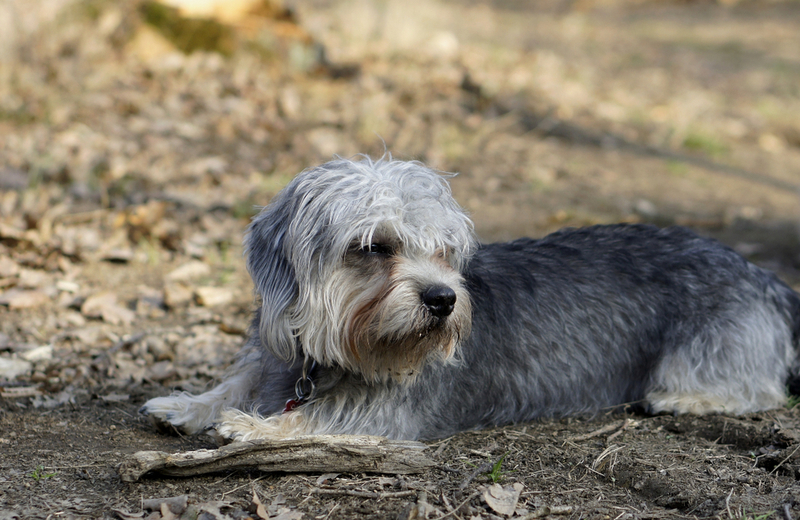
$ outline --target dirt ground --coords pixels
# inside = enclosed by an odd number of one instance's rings
[[[800,410],[789,408],[741,417],[607,415],[543,421],[463,434],[429,444],[436,468],[420,475],[226,473],[196,478],[147,478],[137,483],[121,483],[115,468],[127,455],[140,450],[178,451],[215,446],[210,439],[162,435],[136,412],[144,400],[176,389],[200,391],[220,377],[244,338],[252,306],[252,287],[243,266],[240,241],[249,217],[298,171],[338,154],[370,153],[420,159],[439,169],[458,173],[451,185],[485,241],[541,235],[561,227],[623,221],[686,225],[725,242],[800,289],[800,3],[793,1],[598,1],[313,0],[294,4],[295,15],[268,29],[237,45],[186,54],[148,22],[147,2],[41,0],[38,12],[23,1],[8,0],[0,8],[0,203],[0,519],[49,518],[499,518],[485,497],[491,484],[523,486],[513,518],[797,518],[800,511]],[[169,510],[163,499],[186,495],[186,501]]]

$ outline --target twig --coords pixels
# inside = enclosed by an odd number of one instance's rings
[[[472,494],[459,504],[451,511],[437,518],[436,520],[441,520],[449,516],[455,516],[458,510],[463,506],[473,499],[479,496],[481,492],[477,491],[472,493]]]
[[[447,438],[449,439],[446,439],[442,442],[441,443],[433,454],[432,456],[435,458],[439,456],[449,443],[451,439],[452,438]]]
[[[499,463],[506,457],[507,453],[506,453],[493,463],[485,463],[481,465],[472,473],[460,484],[459,489],[462,490],[473,480],[480,474],[489,472]],[[483,455],[479,452],[477,453]]]
[[[792,453],[790,454],[785,458],[777,465],[773,468],[773,470],[768,475],[772,475],[787,461],[800,449],[800,444],[798,444],[798,446],[794,449]]]
[[[730,508],[730,499],[734,490],[735,489],[731,489],[731,490],[727,497],[726,498],[725,502],[726,508],[729,518],[734,518]]]
[[[625,421],[623,421],[621,425],[619,424],[609,424],[598,429],[592,432],[586,434],[574,436],[567,438],[565,442],[582,441],[608,433],[614,430],[625,426]]]
[[[481,465],[472,473],[459,485],[459,489],[462,490],[466,488],[469,483],[473,480],[480,474],[490,471],[493,465],[489,463],[485,463]]]
[[[254,483],[259,481],[263,479],[264,478],[263,476],[258,478],[247,483],[224,492],[221,496],[220,501],[224,501],[225,500],[225,496],[241,489],[248,486],[252,486]]]
[[[401,498],[416,495],[418,491],[412,490],[393,492],[375,492],[356,490],[343,490],[319,488],[313,488],[310,493],[339,496],[351,496],[363,498],[372,498],[376,499],[391,498]]]
[[[635,423],[635,421],[631,419],[626,419],[616,432],[610,435],[606,440],[606,444],[610,444],[613,440],[622,434],[627,428]]]
[[[339,507],[339,503],[336,503],[331,509],[325,517],[325,519],[323,520],[327,520],[335,510]]]
[[[452,506],[443,491],[440,494],[442,501],[449,513],[453,513],[453,514],[456,518],[460,520],[460,518],[455,510]]]
[[[598,470],[600,464],[604,459],[610,455],[615,453],[625,448],[625,445],[618,446],[616,445],[611,445],[602,452],[593,463],[592,466],[592,470]]]
[[[573,506],[544,506],[531,513],[527,514],[518,520],[531,520],[552,515],[570,515],[573,511]]]

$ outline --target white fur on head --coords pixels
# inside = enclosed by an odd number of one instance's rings
[[[469,328],[469,301],[458,274],[465,267],[474,246],[473,224],[453,199],[446,178],[419,163],[362,157],[358,161],[339,159],[301,172],[253,219],[245,242],[248,268],[262,299],[260,333],[263,344],[280,359],[291,360],[298,354],[298,341],[307,354],[325,364],[333,363],[359,371],[358,351],[348,353],[344,343],[348,338],[349,321],[358,310],[355,301],[389,296],[380,292],[394,292],[386,273],[366,273],[345,265],[345,257],[355,244],[368,245],[376,238],[396,243],[404,262],[432,262],[432,257],[440,260],[416,271],[429,273],[414,283],[421,288],[424,283],[456,284],[458,298],[453,318],[462,321],[453,325],[462,333]],[[372,312],[376,321],[385,318],[381,312]],[[410,328],[414,317],[408,315]]]

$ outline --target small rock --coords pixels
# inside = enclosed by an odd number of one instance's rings
[[[164,304],[164,292],[145,286],[140,286],[139,291],[140,295],[136,302],[136,313],[141,316],[157,319],[162,317],[166,314],[163,308]]]
[[[53,345],[43,345],[45,346],[40,346],[25,352],[20,355],[24,360],[34,363],[34,362],[51,360],[53,356]]]
[[[76,312],[70,310],[61,314],[57,321],[57,327],[64,329],[79,327],[84,327],[86,324],[86,320],[80,313]]]
[[[70,293],[77,293],[81,287],[76,282],[65,280],[59,280],[56,284],[56,288],[60,291]]]
[[[5,257],[0,257],[0,278],[6,278],[10,277],[15,276],[19,273],[20,269],[18,264],[9,258]]]
[[[172,362],[168,361],[159,361],[148,368],[147,378],[154,381],[162,381],[167,379],[176,375],[177,372]]]
[[[458,39],[452,32],[446,31],[439,31],[429,40],[426,49],[427,53],[432,57],[437,58],[443,61],[451,60],[457,57],[459,50],[459,43]]]
[[[786,147],[785,141],[780,137],[771,133],[765,133],[760,135],[758,141],[759,146],[765,151],[772,153],[776,153],[784,151]]]
[[[143,317],[154,319],[159,319],[164,317],[166,313],[162,307],[163,301],[157,301],[146,298],[139,298],[136,302],[136,314]]]
[[[308,140],[322,157],[330,157],[343,149],[342,142],[341,133],[331,128],[322,127],[310,131],[307,135]]]
[[[198,304],[199,304],[205,307],[209,307],[227,304],[233,300],[233,293],[230,289],[217,287],[212,287],[200,287],[195,290]]]
[[[120,324],[129,325],[135,320],[136,314],[134,311],[118,305],[107,307],[101,311],[102,318],[105,322],[116,325]]]
[[[33,369],[33,365],[31,362],[16,358],[8,358],[0,357],[0,379],[11,381],[15,379],[19,376],[29,374]]]
[[[133,259],[134,255],[134,251],[130,248],[113,248],[103,253],[100,258],[103,260],[115,263],[127,263]]]
[[[181,281],[185,281],[210,275],[211,269],[209,265],[199,261],[191,261],[177,268],[166,275],[166,280],[172,282]]]
[[[302,107],[302,103],[299,95],[296,89],[290,86],[283,88],[280,92],[278,99],[279,108],[287,118],[292,119],[297,118]]]
[[[636,201],[634,208],[635,212],[640,215],[646,217],[652,217],[656,216],[658,212],[657,208],[654,203],[648,200],[644,199],[640,199]]]
[[[49,276],[44,272],[39,270],[23,269],[19,273],[19,277],[18,286],[22,288],[31,289],[37,289],[42,287],[49,282]]]
[[[81,306],[81,312],[85,317],[92,318],[102,318],[102,314],[103,308],[117,304],[117,297],[115,293],[109,291],[105,291],[92,295],[86,299]]]
[[[193,293],[191,289],[182,283],[173,283],[165,286],[164,291],[164,302],[167,307],[172,308],[179,307],[188,303],[193,299]]]

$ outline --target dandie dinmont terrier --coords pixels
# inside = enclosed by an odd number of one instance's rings
[[[260,300],[249,340],[226,380],[200,396],[180,393],[147,401],[141,411],[188,434],[213,429],[224,438],[242,440],[326,433],[379,435],[403,439],[435,439],[465,430],[578,413],[591,413],[635,402],[648,412],[739,414],[782,406],[797,385],[800,329],[800,297],[774,275],[750,263],[729,248],[682,228],[659,229],[648,225],[615,225],[563,230],[542,238],[491,244],[477,244],[470,219],[453,199],[446,178],[419,163],[361,158],[355,161],[339,159],[301,173],[252,220],[245,242],[248,267]]]

